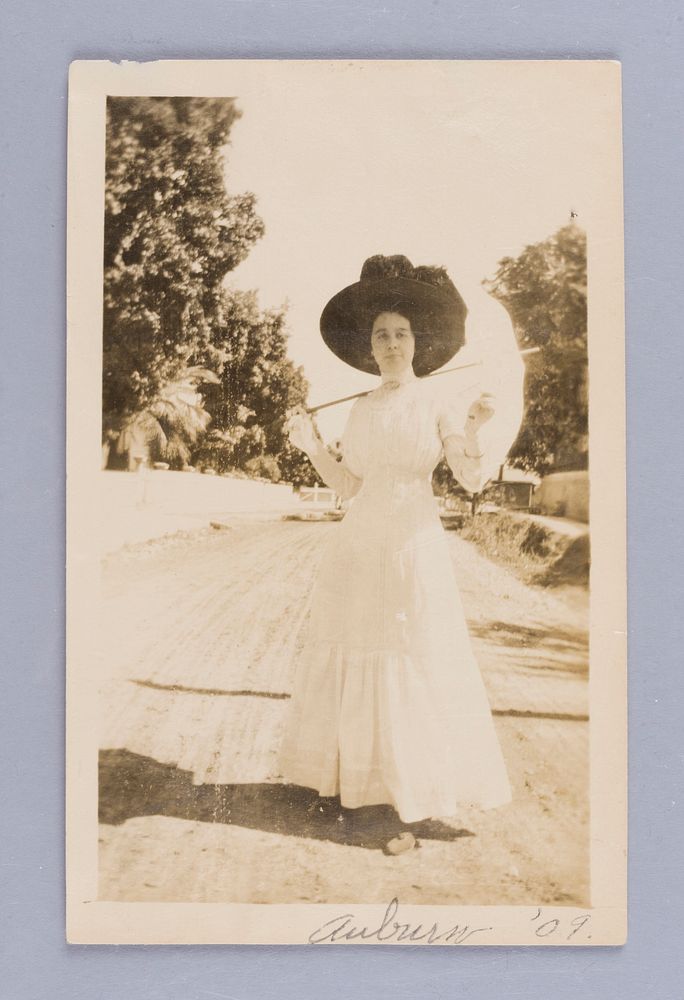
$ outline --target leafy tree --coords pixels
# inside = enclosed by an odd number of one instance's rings
[[[103,373],[103,431],[106,441],[117,440],[112,456],[148,444],[153,455],[181,465],[191,460],[220,470],[241,469],[301,483],[314,478],[307,460],[287,444],[284,426],[287,409],[305,401],[309,385],[288,357],[284,312],[259,310],[255,294],[227,290],[224,279],[246,256],[265,228],[255,212],[255,197],[249,193],[231,197],[224,187],[224,151],[238,112],[232,99],[115,97],[108,100],[105,203]]]
[[[512,318],[521,348],[537,346],[543,350],[528,360],[525,390],[525,416],[521,431],[510,453],[510,458],[524,468],[542,474],[552,469],[586,467],[588,418],[586,390],[587,368],[587,306],[586,239],[584,232],[574,224],[569,224],[545,241],[529,246],[516,258],[503,258],[493,278],[484,282],[485,288],[507,308]]]
[[[243,259],[264,230],[251,193],[231,197],[225,190],[223,151],[238,112],[232,99],[146,97],[108,98],[104,246],[103,385],[103,433],[109,438],[150,414],[162,407],[188,369],[219,371],[224,361],[213,332],[219,318],[223,278]],[[181,424],[174,440],[192,444],[193,432],[184,436]]]
[[[432,478],[432,483],[433,491],[435,495],[444,499],[459,497],[464,499],[470,497],[470,495],[455,478],[445,459],[442,459],[434,470]]]
[[[312,485],[320,481],[320,476],[313,467],[306,455],[286,442],[278,458],[282,480],[290,483],[297,487],[305,485]]]
[[[288,410],[305,403],[308,392],[308,384],[301,369],[296,367],[287,355],[287,336],[284,310],[259,311],[256,293],[223,288],[219,296],[218,318],[211,342],[224,360],[218,382],[205,390],[205,405],[212,418],[212,430],[200,444],[194,457],[198,464],[212,463],[220,472],[236,468],[252,471],[258,468],[266,469],[270,478],[281,477],[298,485],[312,480],[313,473],[307,460],[289,446],[284,428]]]
[[[224,153],[237,112],[233,99],[120,97],[108,99],[104,247],[103,385],[103,437],[112,444],[110,462],[126,462],[126,453],[142,454],[145,450],[178,466],[189,461],[221,471],[236,469],[302,484],[317,478],[307,459],[287,442],[284,425],[288,409],[304,403],[309,388],[302,372],[288,359],[284,311],[259,311],[256,294],[227,290],[225,280],[264,232],[252,193],[230,196],[226,190]]]
[[[254,457],[248,460],[245,466],[247,472],[256,477],[270,480],[274,482],[279,482],[281,478],[280,468],[277,461],[272,455],[264,454]]]

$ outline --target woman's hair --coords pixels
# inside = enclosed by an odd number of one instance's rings
[[[406,308],[402,305],[397,305],[387,304],[389,305],[377,306],[366,315],[369,338],[372,335],[373,327],[378,316],[384,313],[392,313],[401,316],[407,320],[411,327],[411,332],[415,335],[415,328],[414,319],[411,315],[411,310]]]

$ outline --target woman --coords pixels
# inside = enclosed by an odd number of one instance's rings
[[[381,386],[354,403],[342,440],[343,460],[339,463],[327,452],[309,416],[301,412],[290,418],[290,441],[306,453],[325,483],[352,504],[324,550],[314,592],[307,646],[296,673],[291,713],[283,747],[282,766],[286,781],[317,790],[320,796],[337,796],[348,811],[383,803],[394,808],[398,826],[385,845],[388,853],[400,853],[416,845],[409,825],[428,818],[454,816],[465,804],[491,808],[508,802],[512,796],[484,687],[471,649],[447,543],[431,486],[432,473],[443,454],[456,478],[472,493],[481,490],[488,467],[484,429],[493,415],[493,398],[483,395],[470,407],[464,425],[458,426],[450,409],[440,404],[430,382],[417,378],[444,365],[464,343],[465,305],[443,268],[414,268],[405,257],[375,257],[365,261],[359,282],[339,292],[327,305],[320,320],[323,339],[339,357],[360,370],[380,372]]]

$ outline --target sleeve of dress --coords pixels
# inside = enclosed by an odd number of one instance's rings
[[[336,492],[343,499],[350,499],[356,495],[362,483],[361,479],[353,474],[345,465],[344,460],[338,461],[330,454],[321,440],[316,450],[307,456],[325,484]]]
[[[447,397],[440,394],[438,417],[440,433],[447,461],[457,479],[469,492],[479,492],[505,462],[518,434],[524,411],[524,386],[525,370],[511,318],[505,308],[480,288],[472,289],[467,298],[469,311],[467,342],[473,358],[479,357],[479,372],[473,394],[455,391]],[[494,415],[474,436],[466,431],[468,403],[482,393],[490,393],[495,399]]]
[[[454,476],[469,493],[480,493],[487,482],[495,476],[501,464],[505,461],[507,452],[512,440],[506,442],[502,448],[500,429],[497,428],[498,433],[492,434],[495,428],[485,424],[477,434],[463,427],[462,413],[460,423],[456,414],[445,408],[439,417],[438,424],[446,460]]]

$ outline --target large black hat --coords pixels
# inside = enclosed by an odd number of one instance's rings
[[[403,255],[390,256],[376,255],[364,261],[359,281],[338,292],[326,305],[320,318],[320,330],[326,344],[341,360],[362,371],[377,374],[379,369],[371,353],[370,338],[373,321],[380,312],[397,312],[409,319],[415,338],[414,372],[420,377],[434,371],[449,361],[464,343],[467,308],[444,268],[429,266],[415,266]]]

